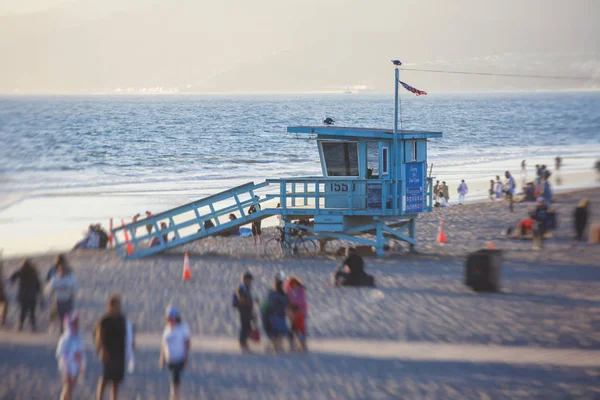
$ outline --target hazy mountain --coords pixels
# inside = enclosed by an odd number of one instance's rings
[[[163,1],[153,0],[106,1],[72,0],[38,13],[0,16],[0,92],[71,92],[104,91],[130,87],[175,87],[197,91],[305,91],[340,90],[347,86],[361,85],[377,91],[388,90],[393,82],[390,58],[401,58],[407,67],[480,71],[568,75],[600,76],[600,29],[595,21],[600,12],[600,2],[590,0],[546,2],[541,0],[496,2],[467,0],[448,2],[399,1],[275,0],[200,2],[188,0]],[[415,73],[406,71],[403,76],[427,90],[453,90],[575,87],[588,88],[598,84],[598,79],[585,82],[530,80]]]

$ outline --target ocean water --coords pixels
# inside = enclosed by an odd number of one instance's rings
[[[288,125],[318,125],[325,114],[336,119],[336,125],[389,128],[393,126],[393,95],[355,94],[300,95],[212,96],[82,96],[0,97],[0,245],[9,255],[17,242],[51,233],[62,240],[75,234],[74,242],[90,221],[106,222],[111,217],[128,219],[134,214],[148,209],[158,212],[242,183],[278,177],[321,175],[316,142],[284,133]],[[521,159],[527,159],[531,167],[538,160],[549,164],[556,155],[563,156],[566,172],[590,171],[600,152],[600,92],[540,92],[536,93],[436,94],[418,97],[406,93],[401,96],[401,124],[403,128],[442,131],[445,138],[429,141],[429,162],[433,164],[433,175],[452,184],[461,180],[484,182],[508,168],[518,172]],[[485,193],[484,185],[471,192],[474,197]],[[56,240],[50,247],[61,247]],[[30,244],[38,250],[48,248]]]

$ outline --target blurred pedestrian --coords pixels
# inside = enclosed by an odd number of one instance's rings
[[[447,186],[445,181],[443,181],[442,184],[441,190],[443,194],[446,201],[449,201],[449,190],[448,186]]]
[[[494,201],[495,197],[495,182],[492,178],[492,180],[490,180],[490,188],[488,192],[489,194],[489,199],[492,201]]]
[[[291,348],[295,349],[295,345],[296,340],[300,344],[301,350],[307,351],[306,334],[307,302],[305,292],[306,288],[303,282],[296,276],[291,276],[285,281],[284,288],[290,302],[291,316]]]
[[[171,377],[170,400],[179,400],[181,374],[188,362],[191,345],[191,337],[188,325],[182,321],[181,317],[177,309],[171,306],[167,309],[166,318],[166,325],[163,333],[159,363],[160,370],[164,368],[166,361]]]
[[[2,255],[0,252],[0,328],[5,326],[8,310],[9,305],[4,286],[4,281],[3,264]]]
[[[56,351],[56,355],[59,370],[63,384],[60,400],[70,400],[72,397],[72,392],[80,375],[84,375],[86,366],[85,347],[82,334],[79,329],[79,315],[76,313],[66,315],[64,322],[64,332],[59,340]]]
[[[584,233],[588,222],[589,216],[589,202],[588,198],[583,198],[578,204],[575,210],[574,217],[575,239],[581,241],[584,239]]]
[[[514,179],[510,173],[509,171],[505,171],[505,176],[507,180],[507,183],[505,191],[507,197],[509,201],[509,208],[512,213],[514,210],[513,206],[513,202],[515,191],[515,183]]]
[[[60,325],[60,332],[63,333],[64,324],[62,323],[66,315],[72,312],[74,308],[74,303],[78,287],[70,268],[67,265],[66,258],[62,254],[56,257],[55,266],[55,273],[46,286],[45,293],[47,298],[52,299],[51,315],[55,309]]]
[[[117,295],[113,295],[109,298],[107,312],[96,325],[96,345],[97,353],[103,365],[102,375],[98,383],[97,394],[97,400],[102,400],[104,396],[104,392],[107,384],[111,382],[111,400],[117,400],[119,388],[124,379],[126,360],[132,361],[132,350],[134,346],[133,329],[131,325],[121,311],[121,298]]]
[[[20,305],[20,318],[18,327],[18,331],[22,331],[26,317],[29,316],[33,333],[36,329],[36,324],[35,311],[38,298],[41,292],[41,283],[39,279],[37,269],[30,259],[24,259],[19,269],[11,275],[10,280],[13,285],[16,280],[19,280],[18,296],[18,301]]]
[[[258,221],[253,221],[251,225],[252,229],[253,240],[255,245],[258,243],[262,243],[261,234],[262,234],[261,229],[261,220],[256,220]],[[253,204],[248,210],[248,215],[250,215],[258,212],[262,209],[258,202],[260,198],[256,195],[255,197],[256,204]]]
[[[500,178],[500,176],[496,176],[496,184],[495,189],[496,199],[500,199],[503,197],[504,191],[504,186],[502,181]]]
[[[148,223],[146,226],[147,233],[150,234],[152,231],[153,225],[152,223]],[[145,214],[146,214],[146,218],[148,219],[152,217],[153,217],[153,215],[150,211],[146,211]]]
[[[459,195],[459,204],[461,205],[464,203],[465,197],[468,192],[468,187],[464,180],[462,180],[457,189],[457,191]]]
[[[252,325],[256,323],[256,320],[254,310],[254,303],[252,295],[252,289],[253,277],[250,272],[245,272],[242,276],[242,281],[238,287],[234,290],[232,305],[238,310],[240,318],[240,326],[239,341],[240,347],[243,353],[249,352],[248,341],[249,336],[252,329]]]
[[[283,339],[289,337],[290,331],[287,322],[287,317],[290,316],[289,304],[289,300],[283,288],[283,284],[286,276],[281,272],[275,276],[273,283],[273,288],[269,291],[264,310],[263,318],[268,319],[269,329],[268,335],[276,353],[283,352]]]

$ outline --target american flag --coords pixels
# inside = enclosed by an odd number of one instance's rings
[[[427,92],[419,90],[401,81],[399,81],[405,89],[413,93],[417,96],[422,95],[427,95]]]

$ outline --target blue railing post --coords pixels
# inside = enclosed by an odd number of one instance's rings
[[[319,200],[320,184],[318,180],[316,181],[315,182],[315,214],[318,214],[319,208]]]
[[[286,196],[287,190],[287,184],[285,180],[280,180],[280,204],[284,214],[286,213],[287,207],[287,194]]]
[[[296,191],[296,183],[294,182],[292,182],[292,207],[295,207],[296,205],[296,195],[295,197]]]
[[[307,206],[308,204],[308,195],[307,197],[308,189],[308,184],[306,181],[304,184],[304,195],[305,193],[304,202],[304,206]]]

